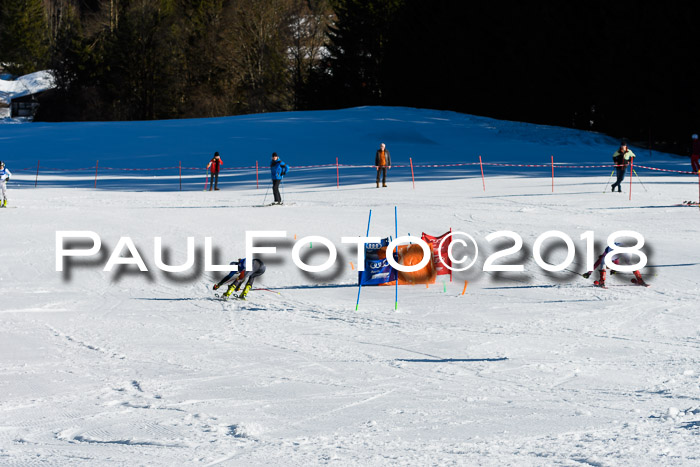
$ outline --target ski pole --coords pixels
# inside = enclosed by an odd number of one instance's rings
[[[636,170],[632,169],[635,175],[636,177],[637,175],[638,180],[645,190],[645,191],[649,192],[648,191],[643,183],[641,179],[636,172]]]
[[[607,191],[607,186],[615,171],[615,169],[614,168],[607,182],[606,183],[603,193],[606,193]]]
[[[265,206],[266,199],[270,189],[271,185],[271,183],[269,184],[264,197],[264,201],[263,201],[262,205]]]

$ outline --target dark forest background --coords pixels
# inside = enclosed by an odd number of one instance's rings
[[[625,0],[576,2],[361,0],[0,0],[0,63],[15,76],[42,69],[54,69],[59,89],[42,97],[37,120],[132,120],[204,117],[291,110],[331,109],[365,105],[390,105],[450,110],[498,118],[592,130],[629,139],[636,144],[686,154],[691,133],[700,132],[700,2],[642,2]]]

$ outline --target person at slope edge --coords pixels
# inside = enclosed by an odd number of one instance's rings
[[[619,192],[621,192],[621,184],[624,179],[626,169],[630,162],[636,155],[630,150],[629,151],[626,141],[622,141],[620,147],[613,155],[613,160],[616,166],[617,178],[616,182],[612,184],[612,191],[614,192],[616,186]]]
[[[391,166],[391,161],[390,154],[386,147],[385,143],[381,143],[380,148],[377,150],[375,158],[375,164],[377,171],[376,183],[376,187],[379,188],[380,174],[382,178],[382,186],[386,188],[386,177],[387,171]]]
[[[696,173],[700,171],[700,139],[698,139],[698,134],[692,134],[691,161],[692,171]]]
[[[272,160],[270,166],[271,170],[272,184],[274,200],[273,204],[279,205],[283,204],[279,189],[281,183],[284,176],[289,171],[289,166],[279,159],[279,157],[276,152],[272,152]]]
[[[4,208],[7,207],[7,191],[6,184],[10,179],[12,174],[9,170],[5,168],[4,162],[0,161],[0,192],[2,197],[0,200],[0,207]]]
[[[206,168],[210,170],[211,178],[209,189],[210,192],[214,186],[214,190],[218,191],[218,181],[220,169],[223,164],[223,161],[220,157],[219,153],[215,151],[214,156],[208,164]]]
[[[226,292],[221,296],[225,299],[228,299],[234,291],[239,291],[244,282],[248,281],[238,297],[239,299],[246,300],[247,295],[252,288],[255,278],[260,276],[265,272],[266,268],[263,262],[257,258],[253,260],[253,265],[252,270],[246,271],[246,258],[241,258],[229,264],[238,266],[237,271],[232,271],[212,287],[216,290],[227,282],[233,280]]]

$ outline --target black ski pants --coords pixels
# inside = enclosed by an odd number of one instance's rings
[[[385,185],[386,183],[387,166],[379,166],[377,170],[377,174],[376,183],[379,184],[380,180],[380,174],[382,179],[382,184]]]
[[[218,184],[219,172],[212,172],[211,174],[209,190],[211,191],[213,186],[217,190],[218,188]]]
[[[247,271],[243,279],[235,281],[236,289],[237,291],[243,283],[247,280],[247,285],[250,285],[252,289],[255,278],[260,276],[265,273],[266,268],[263,262],[257,259],[253,259],[253,270],[249,272]]]
[[[280,185],[282,180],[272,180],[272,187],[273,191],[274,201],[278,203],[281,203],[282,201],[280,193]]]

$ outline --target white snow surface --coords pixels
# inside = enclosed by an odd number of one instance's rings
[[[680,206],[681,201],[698,199],[698,177],[638,170],[644,185],[626,179],[622,194],[608,192],[609,168],[566,172],[554,180],[534,168],[487,168],[485,191],[478,167],[422,169],[414,189],[408,168],[390,169],[387,188],[375,189],[373,168],[342,169],[339,189],[334,169],[295,170],[295,165],[327,162],[341,153],[346,164],[371,164],[379,141],[386,141],[394,163],[471,161],[485,153],[505,163],[547,163],[551,153],[569,162],[608,164],[618,141],[600,135],[436,111],[393,108],[364,108],[339,111],[277,114],[220,119],[159,122],[7,125],[0,130],[4,159],[15,175],[7,188],[11,208],[0,210],[3,240],[0,259],[0,465],[573,465],[618,466],[697,465],[700,460],[700,358],[698,208]],[[362,287],[359,308],[355,251],[339,238],[365,235],[371,209],[370,235],[394,236],[396,207],[399,235],[461,231],[474,235],[482,251],[474,268],[428,286],[400,286],[395,309],[395,287]],[[187,175],[181,192],[176,175],[119,174],[101,177],[95,190],[91,173],[41,173],[37,189],[32,171],[14,171],[41,162],[79,169],[104,158],[121,167],[209,158],[211,152],[196,147],[204,137],[229,166],[247,164],[277,150],[292,167],[284,185],[285,206],[261,207],[267,191],[267,174],[257,190],[251,173],[222,175],[221,192],[202,191],[203,175]],[[632,286],[629,273],[611,276],[607,291],[570,272],[547,273],[534,263],[532,248],[537,236],[558,229],[573,238],[578,255],[569,269],[584,272],[585,243],[579,236],[592,229],[599,245],[615,230],[637,230],[648,243],[649,264],[642,271],[651,288]],[[204,239],[211,236],[222,264],[243,256],[245,231],[285,230],[287,238],[274,242],[279,254],[264,256],[267,268],[247,302],[216,300],[212,286],[224,273],[201,271]],[[303,274],[290,261],[293,241],[309,235],[325,236],[339,248],[337,266],[330,273]],[[76,258],[66,273],[55,272],[56,231],[92,230],[100,235],[104,246],[100,258]],[[524,273],[483,273],[485,257],[502,247],[485,241],[488,233],[510,229],[522,237],[526,248],[508,259],[524,264]],[[171,265],[186,261],[186,237],[194,237],[199,252],[195,272],[165,274],[155,267],[153,237],[161,236]],[[146,274],[131,266],[102,271],[120,237],[130,236],[150,270]],[[639,164],[686,170],[687,160],[638,150]],[[310,264],[324,262],[328,251],[316,243],[304,246]],[[562,262],[566,251],[556,248],[548,260]]]

